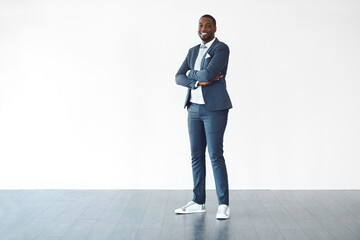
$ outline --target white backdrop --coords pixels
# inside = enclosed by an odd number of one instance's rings
[[[218,30],[216,36],[230,46],[230,60],[227,79],[229,91],[234,107],[230,112],[225,138],[225,153],[231,189],[356,189],[360,187],[360,0],[280,1],[205,1],[182,0],[172,1],[117,1],[113,0],[21,1],[0,0],[0,189],[73,188],[192,189],[191,163],[186,121],[186,110],[182,109],[186,89],[175,84],[174,76],[189,48],[199,43],[197,24],[200,16],[209,12],[217,19]],[[207,188],[214,188],[211,166],[208,159]]]

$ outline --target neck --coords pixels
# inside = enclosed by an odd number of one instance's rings
[[[215,37],[213,37],[213,38],[207,41],[203,41],[203,43],[204,45],[213,40]]]

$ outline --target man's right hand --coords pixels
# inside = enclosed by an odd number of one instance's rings
[[[211,84],[215,81],[218,81],[221,77],[222,79],[223,75],[221,75],[221,71],[215,78],[213,81],[207,82],[200,82],[199,81],[198,86],[206,86]]]

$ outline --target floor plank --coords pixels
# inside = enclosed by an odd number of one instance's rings
[[[96,240],[135,239],[186,240],[190,239],[263,240],[360,240],[360,191],[354,190],[230,190],[230,197],[231,218],[221,222],[215,218],[218,205],[215,190],[208,190],[206,200],[206,213],[199,214],[181,215],[174,214],[175,209],[184,205],[192,199],[192,190],[0,190],[0,240],[66,240],[77,239]]]

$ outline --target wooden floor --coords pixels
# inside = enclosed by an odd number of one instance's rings
[[[348,190],[299,190],[294,191],[284,190],[236,190],[230,192],[230,199],[231,219],[219,221],[215,218],[217,207],[216,195],[214,191],[207,191],[207,213],[187,215],[174,215],[174,209],[184,205],[192,198],[192,192],[188,190],[0,190],[0,240],[25,240],[29,239],[38,240],[64,240],[72,239],[76,240],[131,239],[167,239],[171,240],[184,239],[222,239],[267,240],[290,239],[339,240],[360,240],[360,191]]]

